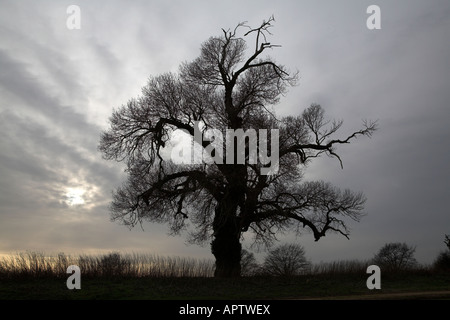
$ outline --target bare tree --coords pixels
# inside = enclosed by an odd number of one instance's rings
[[[417,262],[415,258],[414,259],[415,248],[407,245],[406,243],[389,243],[384,245],[374,257],[372,262],[377,265],[384,270],[393,271],[407,270],[417,266]]]
[[[446,271],[448,272],[450,269],[450,237],[449,235],[445,235],[444,234],[445,238],[444,242],[448,249],[444,251],[439,253],[439,254],[433,263],[433,267],[437,270]]]
[[[241,275],[244,276],[252,276],[257,274],[260,268],[255,257],[254,258],[254,254],[244,249],[242,249],[241,254],[241,263],[240,261],[241,267]]]
[[[280,276],[292,276],[301,274],[308,270],[310,266],[310,264],[305,256],[305,252],[304,248],[300,245],[296,244],[283,244],[270,251],[264,261],[263,268],[264,273],[271,275]]]
[[[182,64],[178,73],[167,73],[151,78],[142,91],[142,96],[133,99],[111,114],[110,129],[102,134],[99,148],[106,159],[126,162],[128,181],[114,192],[111,208],[112,218],[132,227],[144,220],[168,224],[173,235],[187,229],[190,242],[199,243],[211,241],[211,249],[216,261],[215,275],[223,277],[240,276],[241,238],[245,232],[253,232],[256,242],[270,245],[279,231],[309,229],[317,241],[328,232],[336,232],[348,237],[349,233],[345,223],[345,217],[359,222],[365,200],[364,194],[340,190],[323,181],[302,182],[302,170],[309,161],[323,154],[336,158],[342,163],[335,147],[346,144],[358,136],[371,136],[377,125],[372,122],[363,122],[363,128],[342,139],[331,138],[341,126],[341,121],[328,122],[320,105],[312,105],[300,115],[277,118],[273,107],[290,86],[296,83],[297,75],[271,59],[261,57],[266,50],[279,47],[267,41],[274,21],[273,16],[255,29],[241,22],[232,30],[223,30],[220,36],[212,37],[202,44],[199,58],[191,62]],[[210,153],[217,161],[179,165],[164,157],[163,152],[175,130],[182,130],[194,140],[196,133],[200,132],[200,141],[195,140],[196,146],[210,151],[213,140],[205,138],[208,129],[227,130],[267,129],[267,136],[257,136],[258,154],[262,151],[262,145],[278,133],[278,147],[267,146],[266,154],[278,152],[277,172],[265,173],[267,163],[249,161],[249,142],[245,142],[245,162],[226,163],[225,154],[215,149]],[[248,48],[246,39],[253,37],[253,45]],[[233,149],[236,161],[237,142]],[[241,36],[237,36],[242,30],[246,32]]]

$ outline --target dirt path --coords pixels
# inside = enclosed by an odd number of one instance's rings
[[[450,300],[450,291],[424,291],[420,292],[413,292],[391,293],[375,293],[359,295],[338,296],[326,297],[321,297],[303,298],[298,300]]]

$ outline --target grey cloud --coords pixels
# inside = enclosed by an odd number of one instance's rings
[[[104,163],[95,147],[90,149],[83,145],[79,148],[75,148],[58,137],[51,134],[51,130],[43,126],[28,119],[23,119],[7,112],[0,113],[0,122],[2,125],[2,148],[5,152],[2,163],[7,169],[18,171],[31,177],[36,180],[45,181],[46,178],[50,181],[66,182],[68,181],[61,181],[62,175],[71,173],[76,174],[84,173],[86,180],[96,184],[101,184],[118,183],[117,169],[113,169],[110,165]],[[94,172],[97,174],[92,176],[90,172]],[[103,183],[102,179],[107,181]],[[96,136],[99,136],[98,131]]]
[[[0,75],[0,85],[11,94],[14,94],[18,100],[23,103],[13,105],[3,106],[11,110],[19,108],[20,105],[27,110],[20,110],[24,113],[31,113],[36,112],[47,117],[56,122],[55,125],[61,125],[68,129],[69,128],[78,132],[95,133],[95,127],[89,124],[86,116],[80,113],[74,112],[72,108],[60,104],[57,97],[51,96],[43,83],[44,79],[38,78],[28,71],[27,64],[16,60],[0,49],[0,66],[3,72]],[[70,90],[72,88],[66,88],[62,87],[62,89]]]

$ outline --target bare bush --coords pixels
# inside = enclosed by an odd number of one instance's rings
[[[305,252],[304,248],[300,245],[296,244],[283,244],[270,251],[264,261],[263,267],[263,271],[265,274],[277,276],[291,276],[308,273],[311,264],[307,260],[305,256]]]
[[[447,250],[439,253],[438,257],[436,259],[433,263],[433,267],[435,270],[442,271],[450,271],[450,236],[445,234],[445,238],[444,242],[447,247]]]
[[[241,252],[241,276],[247,277],[256,275],[260,271],[260,267],[257,262],[254,256],[254,254],[244,249]]]
[[[415,251],[415,247],[408,246],[406,243],[389,243],[384,245],[374,257],[372,262],[377,265],[381,268],[388,271],[400,271],[409,270],[419,266],[414,256]]]

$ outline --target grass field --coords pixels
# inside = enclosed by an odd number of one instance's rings
[[[253,276],[236,279],[217,279],[212,277],[213,267],[212,261],[136,255],[122,256],[118,254],[111,254],[103,256],[83,256],[76,259],[63,255],[49,257],[34,253],[26,253],[0,260],[0,300],[7,300],[217,300],[312,299],[450,299],[450,273],[438,272],[424,268],[401,273],[381,274],[381,290],[369,290],[366,285],[368,275],[362,265],[354,262],[330,264],[314,268],[308,274],[292,277]],[[67,289],[66,282],[70,275],[65,272],[68,264],[79,264],[81,271],[81,289]]]
[[[450,299],[450,276],[442,274],[409,274],[395,277],[389,276],[382,277],[382,290],[367,290],[365,275],[320,276],[320,275],[301,276],[283,279],[272,277],[251,277],[232,280],[226,279],[204,278],[154,278],[150,277],[138,278],[91,278],[85,279],[81,278],[81,290],[69,290],[66,286],[66,279],[44,278],[16,279],[2,279],[0,286],[0,300],[55,300],[75,299],[90,300],[180,300],[218,300],[301,299],[378,299],[425,299],[429,298]]]

